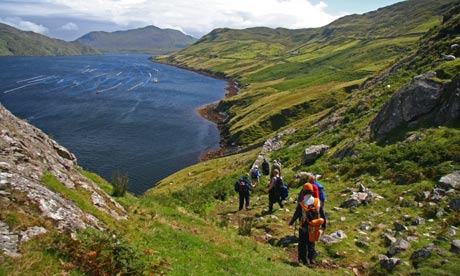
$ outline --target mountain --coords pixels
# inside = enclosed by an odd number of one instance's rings
[[[19,56],[43,56],[66,55],[79,55],[98,54],[98,52],[90,47],[76,42],[67,42],[62,40],[49,38],[43,35],[32,32],[22,31],[5,24],[0,23],[0,56],[8,56],[12,55]]]
[[[170,29],[161,29],[154,26],[148,26],[146,27],[132,30],[111,32],[92,32],[87,34],[76,40],[77,41],[90,46],[101,51],[106,52],[127,53],[132,52],[156,54],[161,54],[173,52],[184,48],[196,41],[193,37],[186,35],[179,31]]]
[[[254,28],[242,30],[216,29],[189,47],[176,53],[159,57],[154,60],[226,77],[238,82],[242,88],[239,95],[221,101],[217,109],[228,114],[228,119],[225,124],[228,144],[248,145],[258,143],[282,128],[307,115],[319,114],[343,100],[354,89],[363,84],[366,79],[374,77],[391,64],[412,52],[421,36],[440,22],[442,13],[450,8],[452,0],[434,1],[422,0],[418,1],[406,1],[362,15],[350,15],[337,20],[322,28],[291,30],[282,29]]]
[[[173,64],[239,80],[241,92],[224,100],[218,107],[228,114],[227,125],[251,115],[253,123],[239,140],[229,125],[229,138],[241,142],[232,154],[204,161],[179,171],[156,183],[154,188],[139,197],[128,195],[109,198],[115,188],[101,178],[78,167],[74,156],[44,133],[0,107],[0,249],[0,275],[54,274],[59,275],[382,275],[459,275],[460,256],[460,66],[460,49],[460,2],[409,0],[368,14],[343,18],[327,26],[328,30],[348,29],[343,38],[338,31],[324,32],[325,28],[291,31],[282,29],[216,30],[200,42],[178,53],[160,58]],[[327,196],[324,207],[327,215],[327,227],[315,247],[319,254],[314,265],[304,266],[297,263],[298,231],[287,226],[297,204],[296,199],[305,182],[305,172],[319,174]],[[262,176],[251,194],[251,210],[238,211],[238,195],[232,190],[236,181],[264,158],[281,160],[283,179],[291,194],[282,208],[275,207],[274,213],[268,213],[267,176]],[[401,26],[402,32],[384,27],[389,33],[382,37],[369,26],[386,16],[389,26],[392,18],[405,18],[408,25],[420,20],[409,16],[414,11],[427,21],[420,21],[411,27]],[[366,27],[374,38],[354,40],[363,35],[363,26],[358,23],[356,33],[344,22],[354,18],[367,21]],[[259,43],[246,44],[238,39],[240,34]],[[266,104],[272,109],[271,120],[265,121]],[[270,131],[252,131],[258,123]],[[334,78],[320,73],[335,70]],[[249,111],[260,109],[259,118]],[[301,104],[288,105],[301,97]],[[241,47],[239,52],[227,46]],[[116,177],[111,184],[118,186]],[[194,62],[201,58],[204,64]]]

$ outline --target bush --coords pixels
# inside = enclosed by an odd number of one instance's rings
[[[128,189],[129,183],[129,179],[128,175],[124,174],[121,174],[121,173],[117,171],[112,175],[112,179],[111,182],[113,186],[113,193],[112,195],[116,197],[123,197],[126,193]]]
[[[161,270],[169,269],[168,261],[164,261],[154,256],[154,251],[150,249],[139,249],[121,239],[117,239],[113,233],[99,231],[93,228],[88,228],[76,233],[76,238],[72,238],[68,235],[61,235],[55,238],[53,245],[50,251],[55,251],[59,256],[70,262],[64,265],[69,268],[78,268],[78,270],[86,275],[151,275],[162,272]]]

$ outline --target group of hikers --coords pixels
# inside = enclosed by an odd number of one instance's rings
[[[298,254],[298,261],[305,265],[312,265],[317,254],[315,247],[315,242],[319,239],[320,231],[326,229],[326,218],[324,210],[324,205],[326,198],[323,185],[317,181],[317,175],[310,173],[302,173],[297,176],[299,181],[304,182],[296,200],[296,208],[294,214],[289,222],[290,227],[299,222],[298,229],[299,233]],[[250,208],[250,192],[260,183],[261,175],[270,175],[270,181],[268,185],[268,200],[269,206],[268,213],[273,213],[273,205],[277,203],[282,209],[288,196],[288,187],[284,183],[281,174],[281,164],[279,160],[275,159],[270,170],[270,165],[265,158],[262,164],[262,174],[259,170],[258,165],[254,165],[251,170],[239,179],[235,184],[235,190],[239,195],[239,212],[245,207],[248,211]]]

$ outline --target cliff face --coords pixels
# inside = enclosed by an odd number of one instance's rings
[[[71,191],[67,194],[80,193],[89,197],[94,208],[118,220],[127,218],[127,211],[100,188],[89,179],[80,174],[75,156],[44,133],[26,122],[17,118],[0,104],[0,210],[0,245],[5,253],[15,254],[14,250],[17,243],[28,240],[33,233],[40,233],[51,227],[55,227],[60,231],[73,231],[90,226],[100,229],[104,228],[103,223],[94,215],[83,209],[71,199],[58,191]],[[51,179],[54,184],[58,186],[46,185],[44,179]]]

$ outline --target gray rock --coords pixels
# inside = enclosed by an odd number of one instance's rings
[[[413,224],[416,225],[426,224],[425,223],[425,219],[422,217],[417,216],[415,219]]]
[[[444,125],[459,119],[460,117],[460,93],[457,92],[460,87],[460,75],[457,75],[454,79],[447,83],[443,84],[430,80],[428,76],[419,76],[414,78],[410,84],[402,88],[394,94],[370,124],[370,136],[372,140],[383,141],[389,133],[397,129],[401,129],[418,126],[426,122],[431,122],[431,125]]]
[[[414,200],[417,202],[422,202],[428,199],[430,195],[430,192],[427,191],[423,192],[417,193]]]
[[[456,253],[456,254],[460,254],[460,240],[453,240],[451,244],[451,246],[450,251]]]
[[[410,255],[410,260],[411,260],[415,268],[418,268],[419,263],[422,262],[423,262],[424,259],[428,259],[431,255],[432,250],[435,248],[434,244],[432,243],[422,247],[422,248],[412,253],[411,257]]]
[[[329,148],[329,146],[321,144],[322,145],[317,145],[309,146],[311,147],[305,149],[302,156],[302,164],[307,165],[309,165],[313,163],[320,157],[326,153]]]
[[[379,260],[382,268],[388,270],[386,271],[390,272],[400,263],[400,259],[396,258],[389,258],[388,256],[384,255],[379,255]]]
[[[381,237],[384,241],[387,246],[394,244],[397,242],[397,239],[394,237],[386,233],[383,233],[381,236]]]
[[[409,242],[403,239],[398,239],[396,243],[391,247],[388,250],[388,255],[393,256],[400,252],[408,250],[411,247]]]
[[[353,192],[353,194],[339,206],[342,208],[349,208],[358,207],[359,205],[363,205],[367,204],[371,202],[373,197],[373,193],[369,191],[365,192]]]
[[[33,238],[34,237],[42,234],[47,233],[47,231],[46,229],[42,227],[35,226],[33,227],[28,228],[24,231],[20,232],[19,237],[20,235],[20,241],[22,242],[26,242]]]
[[[369,247],[369,244],[367,242],[363,241],[357,241],[355,242],[356,246],[361,247],[359,248]]]
[[[397,232],[408,231],[408,227],[398,222],[394,222],[393,227],[394,225],[394,227]]]
[[[65,189],[74,190],[85,190],[90,195],[94,207],[118,220],[127,218],[127,213],[123,207],[114,200],[97,185],[87,178],[80,174],[77,160],[74,155],[40,130],[13,115],[0,104],[0,143],[1,147],[0,174],[0,187],[3,195],[15,205],[19,196],[21,201],[25,201],[23,211],[27,215],[31,217],[37,216],[37,210],[41,211],[41,216],[55,225],[58,230],[71,232],[90,226],[102,230],[105,226],[95,216],[83,210],[71,200],[59,193],[55,192],[42,182],[45,171],[48,178],[55,178]],[[41,227],[31,227],[20,233],[6,233],[2,239],[2,243],[17,243],[23,242],[46,231]],[[15,253],[13,249],[8,252]]]
[[[328,235],[323,235],[320,237],[320,241],[326,244],[332,244],[337,243],[346,238],[347,238],[347,235],[341,230],[340,230]]]
[[[437,186],[439,188],[447,191],[448,190],[453,189],[460,190],[460,172],[456,171],[452,173],[442,177],[441,178],[438,183]]]

